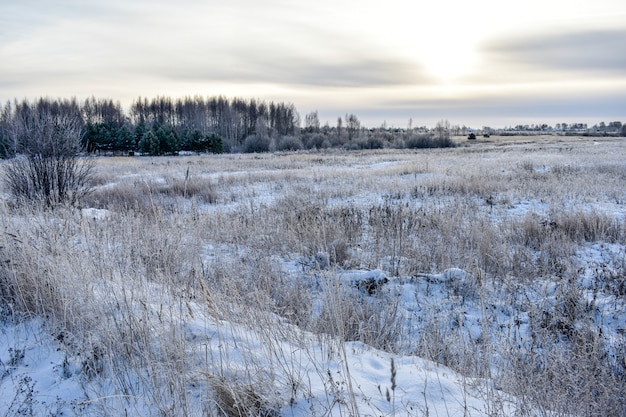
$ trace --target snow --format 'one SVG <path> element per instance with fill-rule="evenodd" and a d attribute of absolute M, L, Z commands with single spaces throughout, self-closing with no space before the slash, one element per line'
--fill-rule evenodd
<path fill-rule="evenodd" d="M 267 370 L 266 380 L 284 380 L 298 376 L 297 386 L 290 399 L 269 389 L 263 393 L 287 415 L 298 416 L 322 415 L 339 416 L 348 412 L 356 415 L 371 416 L 400 414 L 461 416 L 469 414 L 477 416 L 488 415 L 488 406 L 480 389 L 489 389 L 485 381 L 467 378 L 447 368 L 411 355 L 396 355 L 377 350 L 359 342 L 339 343 L 331 338 L 323 339 L 293 328 L 293 338 L 279 339 L 263 330 L 212 319 L 200 305 L 189 303 L 190 316 L 185 319 L 185 338 L 195 344 L 188 353 L 191 363 L 200 359 L 198 352 L 218 359 L 227 375 L 236 378 L 239 373 L 246 372 L 246 364 L 254 363 L 256 368 Z M 131 408 L 135 415 L 151 415 L 149 402 L 140 398 L 130 399 L 122 396 L 104 381 L 89 377 L 81 365 L 81 357 L 67 356 L 62 343 L 52 335 L 39 319 L 29 319 L 18 324 L 4 323 L 0 340 L 1 379 L 0 384 L 0 409 L 16 414 L 51 415 L 99 415 L 104 409 L 116 414 Z M 339 272 L 340 280 L 349 285 L 368 279 L 383 280 L 387 276 L 381 271 L 349 270 Z M 466 275 L 460 270 L 450 270 L 440 275 L 451 278 Z M 200 381 L 210 386 L 207 378 L 199 376 Z M 416 288 L 404 288 L 405 296 Z M 474 338 L 479 329 L 472 327 L 471 332 Z M 203 398 L 203 394 L 197 393 L 197 398 Z M 261 326 L 269 330 L 273 326 Z"/>
<path fill-rule="evenodd" d="M 186 383 L 185 390 L 191 403 L 190 414 L 200 415 L 220 377 L 252 383 L 268 404 L 285 416 L 389 416 L 393 415 L 470 416 L 507 415 L 514 413 L 516 400 L 495 386 L 494 380 L 468 372 L 464 375 L 440 364 L 424 359 L 422 335 L 435 325 L 443 337 L 467 339 L 479 348 L 488 336 L 493 347 L 509 343 L 530 348 L 530 306 L 541 306 L 547 311 L 557 305 L 568 284 L 549 276 L 528 277 L 526 281 L 504 288 L 497 282 L 483 282 L 468 271 L 458 268 L 396 276 L 390 272 L 402 259 L 381 259 L 381 264 L 372 270 L 331 268 L 327 254 L 321 252 L 312 257 L 294 256 L 290 259 L 278 259 L 283 273 L 310 286 L 318 312 L 325 292 L 337 287 L 324 284 L 335 281 L 369 303 L 397 303 L 399 324 L 403 335 L 396 353 L 386 352 L 356 341 L 341 343 L 331 335 L 318 335 L 300 330 L 283 317 L 265 316 L 242 317 L 241 321 L 218 320 L 201 302 L 190 300 L 186 305 L 187 314 L 169 318 L 182 329 L 188 351 L 183 352 L 192 376 Z M 156 415 L 151 398 L 142 393 L 124 394 L 117 391 L 112 381 L 89 375 L 84 366 L 85 357 L 67 351 L 59 336 L 38 317 L 12 322 L 6 313 L 0 325 L 0 415 L 125 415 Z M 624 297 L 615 296 L 626 262 L 626 247 L 620 243 L 591 242 L 580 245 L 575 256 L 579 269 L 574 286 L 583 292 L 590 314 L 586 317 L 601 329 L 606 342 L 615 349 L 625 345 L 626 321 Z M 550 204 L 540 199 L 527 199 L 496 207 L 490 218 L 497 221 L 535 216 L 542 219 L 550 215 Z M 214 175 L 222 179 L 228 175 L 241 179 L 242 185 L 234 189 L 233 194 L 254 195 L 257 204 L 274 204 L 281 192 L 270 180 L 250 187 L 245 182 L 245 171 Z M 240 256 L 245 249 L 207 243 L 203 252 L 206 261 L 217 263 L 229 257 Z M 592 202 L 586 206 L 622 219 L 626 212 L 620 203 Z M 168 292 L 153 282 L 143 303 L 158 312 L 161 294 Z M 380 193 L 356 193 L 347 199 L 358 206 L 384 201 Z M 112 217 L 107 210 L 87 208 L 81 211 L 84 218 L 101 221 Z M 400 176 L 418 185 L 441 174 L 425 173 Z M 139 385 L 148 378 L 130 371 L 126 376 L 129 386 Z M 395 166 L 395 160 L 366 165 L 358 165 L 357 169 L 388 168 Z M 206 210 L 227 210 L 238 207 L 241 201 L 232 201 Z M 111 291 L 111 283 L 93 283 L 102 296 Z M 538 173 L 548 172 L 549 166 L 535 169 Z M 445 198 L 433 204 L 448 204 Z M 503 352 L 492 352 L 496 360 Z"/>
<path fill-rule="evenodd" d="M 108 218 L 112 215 L 110 211 L 105 209 L 85 208 L 86 209 L 81 209 L 81 213 L 83 217 L 88 218 L 94 220 L 103 220 Z"/>
<path fill-rule="evenodd" d="M 80 403 L 84 399 L 79 370 L 73 365 L 68 363 L 61 344 L 50 335 L 40 319 L 31 319 L 18 324 L 4 323 L 1 329 L 0 340 L 0 410 L 3 410 L 3 415 L 59 415 L 77 411 L 81 408 Z"/>
<path fill-rule="evenodd" d="M 207 375 L 220 374 L 237 380 L 246 378 L 250 364 L 254 364 L 264 398 L 284 415 L 299 417 L 314 415 L 339 416 L 350 414 L 364 416 L 399 415 L 488 416 L 496 403 L 504 414 L 513 413 L 515 400 L 497 389 L 490 381 L 462 375 L 449 368 L 420 358 L 417 354 L 393 354 L 378 350 L 359 342 L 340 343 L 330 336 L 321 338 L 288 325 L 286 334 L 274 334 L 275 325 L 253 326 L 216 320 L 199 304 L 189 302 L 189 316 L 179 318 L 189 344 L 189 364 L 200 363 L 209 356 L 215 368 L 198 373 L 196 381 L 188 387 L 189 398 L 197 398 L 195 412 L 199 413 L 213 380 Z M 114 415 L 130 409 L 134 415 L 153 415 L 149 400 L 140 396 L 130 399 L 116 391 L 107 381 L 89 377 L 81 364 L 82 358 L 64 353 L 64 346 L 39 319 L 28 319 L 18 324 L 7 322 L 1 326 L 0 349 L 0 409 L 14 414 L 53 415 L 99 415 L 105 410 Z M 410 277 L 390 277 L 383 270 L 348 270 L 322 271 L 313 267 L 303 269 L 301 263 L 285 260 L 282 267 L 287 274 L 315 280 L 335 276 L 342 285 L 360 289 L 359 283 L 375 281 L 384 295 L 399 299 L 405 333 L 418 339 L 422 329 L 435 322 L 444 323 L 443 333 L 458 333 L 476 341 L 481 340 L 486 325 L 494 338 L 503 337 L 498 328 L 517 328 L 516 342 L 525 343 L 529 320 L 528 312 L 518 305 L 498 301 L 498 288 L 482 287 L 481 296 L 491 313 L 488 323 L 479 299 L 476 279 L 465 270 L 453 268 L 434 274 L 420 274 Z M 619 244 L 587 244 L 577 255 L 584 260 L 580 281 L 583 288 L 590 288 L 600 275 L 620 266 L 615 264 L 625 252 Z M 601 290 L 595 293 L 595 307 L 605 335 L 613 341 L 622 340 L 626 326 L 623 302 L 602 294 Z M 559 284 L 549 279 L 536 278 L 529 286 L 521 287 L 517 297 L 533 304 L 547 306 L 556 302 L 560 289 Z M 416 340 L 405 340 L 402 351 L 408 352 Z M 277 387 L 294 385 L 293 392 L 279 392 Z M 155 283 L 152 295 L 156 301 L 160 294 Z M 363 296 L 376 298 L 361 288 Z M 128 378 L 139 380 L 140 376 L 129 374 Z M 428 324 L 428 317 L 438 318 Z"/>

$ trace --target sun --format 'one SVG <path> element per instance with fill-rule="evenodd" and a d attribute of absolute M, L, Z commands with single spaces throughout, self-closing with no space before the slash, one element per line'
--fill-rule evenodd
<path fill-rule="evenodd" d="M 447 36 L 449 37 L 441 38 L 422 49 L 423 56 L 421 63 L 428 75 L 445 84 L 458 82 L 475 71 L 478 60 L 478 55 L 475 51 L 475 48 L 468 42 L 456 36 Z"/>

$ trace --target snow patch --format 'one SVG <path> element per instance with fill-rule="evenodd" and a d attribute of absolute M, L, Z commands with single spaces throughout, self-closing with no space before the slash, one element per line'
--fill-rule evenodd
<path fill-rule="evenodd" d="M 81 209 L 81 214 L 84 218 L 88 218 L 94 220 L 103 220 L 108 219 L 112 215 L 111 211 L 105 209 L 87 208 L 83 208 L 85 209 Z"/>

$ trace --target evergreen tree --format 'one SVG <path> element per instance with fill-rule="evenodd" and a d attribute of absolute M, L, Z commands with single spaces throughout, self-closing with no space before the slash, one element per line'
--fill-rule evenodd
<path fill-rule="evenodd" d="M 127 126 L 123 126 L 117 130 L 116 140 L 115 145 L 115 150 L 126 151 L 130 151 L 135 149 L 135 143 L 134 139 L 133 134 Z"/>
<path fill-rule="evenodd" d="M 213 133 L 208 138 L 210 145 L 210 149 L 212 153 L 220 154 L 224 152 L 224 148 L 222 138 L 219 136 Z"/>
<path fill-rule="evenodd" d="M 143 134 L 139 142 L 138 146 L 141 153 L 152 155 L 157 155 L 161 154 L 159 140 L 156 136 L 152 130 L 148 130 L 145 134 Z"/>

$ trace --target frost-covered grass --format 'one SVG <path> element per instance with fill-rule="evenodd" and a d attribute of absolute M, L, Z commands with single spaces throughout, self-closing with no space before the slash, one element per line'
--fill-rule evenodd
<path fill-rule="evenodd" d="M 593 141 L 576 138 L 531 142 L 506 138 L 445 150 L 190 156 L 155 158 L 97 158 L 93 193 L 81 209 L 41 210 L 0 203 L 0 292 L 3 318 L 0 334 L 0 415 L 130 415 L 325 416 L 329 415 L 550 416 L 622 415 L 626 413 L 626 205 L 624 140 Z"/>

